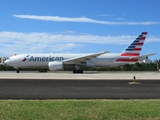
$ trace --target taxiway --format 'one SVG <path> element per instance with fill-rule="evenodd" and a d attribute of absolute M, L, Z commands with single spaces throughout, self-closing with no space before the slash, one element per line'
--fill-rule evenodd
<path fill-rule="evenodd" d="M 87 80 L 129 80 L 133 79 L 134 75 L 138 80 L 144 79 L 142 80 L 152 80 L 150 79 L 159 80 L 160 78 L 160 72 L 144 72 L 140 71 L 136 72 L 106 72 L 88 71 L 84 71 L 84 74 L 74 74 L 70 71 L 59 71 L 55 73 L 56 72 L 51 72 L 43 73 L 32 71 L 22 71 L 19 73 L 14 72 L 16 71 L 1 71 L 0 74 L 0 79 L 35 79 L 44 80 L 48 79 L 53 80 L 61 80 L 59 79 L 68 80 Z"/>

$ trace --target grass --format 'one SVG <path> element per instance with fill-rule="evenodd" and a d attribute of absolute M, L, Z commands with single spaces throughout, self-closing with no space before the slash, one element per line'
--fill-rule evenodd
<path fill-rule="evenodd" d="M 0 100 L 0 119 L 3 120 L 159 120 L 160 118 L 160 100 Z"/>

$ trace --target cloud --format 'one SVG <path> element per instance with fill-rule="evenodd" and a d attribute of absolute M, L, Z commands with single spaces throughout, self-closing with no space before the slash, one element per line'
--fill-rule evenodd
<path fill-rule="evenodd" d="M 116 18 L 116 20 L 125 20 L 125 18 Z"/>
<path fill-rule="evenodd" d="M 149 21 L 139 22 L 120 22 L 108 21 L 104 21 L 96 20 L 89 18 L 85 17 L 81 17 L 73 18 L 67 17 L 51 16 L 45 16 L 29 15 L 18 15 L 14 14 L 13 16 L 18 18 L 27 19 L 41 20 L 45 21 L 49 21 L 64 22 L 77 22 L 92 23 L 100 24 L 111 25 L 151 25 L 160 24 L 160 22 Z"/>
<path fill-rule="evenodd" d="M 57 43 L 55 47 L 54 45 L 54 50 L 52 51 L 56 52 L 65 51 L 69 50 L 73 48 L 76 48 L 81 47 L 77 44 L 73 43 L 63 43 L 65 44 L 61 43 L 58 43 L 58 45 Z M 46 48 L 53 49 L 53 46 L 50 46 Z"/>
<path fill-rule="evenodd" d="M 67 52 L 71 51 L 74 52 L 79 51 L 85 48 L 87 44 L 95 44 L 122 45 L 127 45 L 134 40 L 137 36 L 124 35 L 116 36 L 102 36 L 87 34 L 76 34 L 73 32 L 68 32 L 71 34 L 67 34 L 63 32 L 61 33 L 39 33 L 34 32 L 30 33 L 14 32 L 7 32 L 3 31 L 5 32 L 0 32 L 0 48 L 1 54 L 8 55 L 15 53 L 19 54 L 20 53 L 43 53 L 62 52 Z M 146 42 L 160 42 L 160 37 L 152 36 L 148 36 L 146 40 Z"/>

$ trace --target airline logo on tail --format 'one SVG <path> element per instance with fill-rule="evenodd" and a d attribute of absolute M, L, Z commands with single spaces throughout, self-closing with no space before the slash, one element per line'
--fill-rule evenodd
<path fill-rule="evenodd" d="M 147 32 L 142 32 L 128 47 L 121 53 L 121 57 L 116 60 L 116 62 L 137 62 L 138 60 L 138 58 L 132 59 L 129 58 L 132 57 L 138 57 L 139 56 L 142 49 L 142 47 L 146 38 Z"/>

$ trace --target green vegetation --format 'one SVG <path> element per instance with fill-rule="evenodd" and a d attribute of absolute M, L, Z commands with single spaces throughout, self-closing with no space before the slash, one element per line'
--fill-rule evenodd
<path fill-rule="evenodd" d="M 108 68 L 103 67 L 105 68 L 87 68 L 83 70 L 95 71 L 93 70 L 98 71 L 157 71 L 157 67 L 158 68 L 160 69 L 160 60 L 156 60 L 153 62 L 148 64 L 146 63 L 138 63 L 138 62 L 134 64 L 128 64 L 121 66 L 114 67 Z M 158 67 L 157 65 L 158 62 Z"/>
<path fill-rule="evenodd" d="M 156 65 L 155 63 L 146 64 L 144 63 L 137 63 L 133 64 L 128 64 L 121 66 L 114 67 L 108 68 L 103 67 L 105 68 L 87 68 L 87 70 L 89 70 L 94 71 L 92 70 L 101 71 L 156 71 L 157 70 Z"/>
<path fill-rule="evenodd" d="M 12 67 L 8 66 L 0 65 L 0 70 L 16 70 Z"/>
<path fill-rule="evenodd" d="M 116 120 L 114 119 L 123 120 L 159 120 L 160 118 L 160 101 L 158 100 L 0 100 L 0 116 L 1 120 Z"/>

